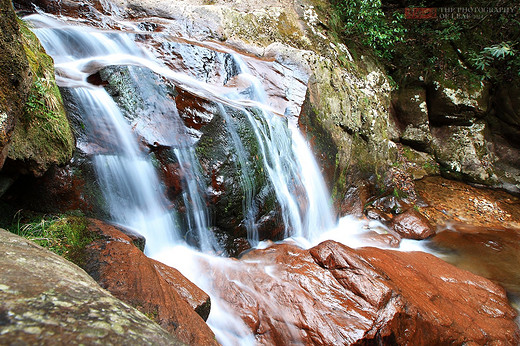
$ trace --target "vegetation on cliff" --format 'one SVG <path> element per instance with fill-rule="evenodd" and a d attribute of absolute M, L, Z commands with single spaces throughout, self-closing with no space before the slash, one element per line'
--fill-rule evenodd
<path fill-rule="evenodd" d="M 97 237 L 87 229 L 88 223 L 87 219 L 81 213 L 71 212 L 64 214 L 45 214 L 22 210 L 17 211 L 12 207 L 4 203 L 1 204 L 0 221 L 2 226 L 11 232 L 30 240 L 78 265 L 82 265 L 84 258 L 84 248 Z"/>
<path fill-rule="evenodd" d="M 63 165 L 70 160 L 74 147 L 74 138 L 66 116 L 60 92 L 55 82 L 53 60 L 45 52 L 39 41 L 23 21 L 19 21 L 22 41 L 25 53 L 29 62 L 32 78 L 32 84 L 24 110 L 15 127 L 8 155 L 10 159 L 17 161 L 21 173 L 31 173 L 39 177 L 53 164 Z"/>

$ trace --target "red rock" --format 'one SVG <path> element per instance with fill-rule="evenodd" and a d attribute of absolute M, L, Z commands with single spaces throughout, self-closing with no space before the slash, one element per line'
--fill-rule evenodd
<path fill-rule="evenodd" d="M 352 249 L 332 241 L 327 241 L 309 250 L 304 250 L 288 244 L 279 244 L 263 250 L 253 250 L 243 255 L 241 259 L 217 270 L 207 263 L 222 297 L 232 306 L 254 335 L 258 344 L 299 344 L 312 345 L 385 344 L 423 345 L 444 344 L 499 344 L 516 345 L 520 340 L 520 332 L 514 320 L 516 312 L 509 306 L 504 289 L 488 280 L 453 266 L 429 254 L 418 252 L 401 252 L 372 248 Z"/>
<path fill-rule="evenodd" d="M 422 214 L 417 211 L 413 209 L 409 209 L 403 213 L 396 216 L 392 219 L 390 227 L 400 235 L 404 238 L 415 239 L 425 239 L 435 234 L 435 232 L 428 220 Z"/>
<path fill-rule="evenodd" d="M 396 248 L 400 246 L 401 237 L 393 232 L 392 231 L 384 233 L 379 233 L 373 230 L 369 230 L 361 235 L 363 241 L 366 246 L 389 247 Z"/>
<path fill-rule="evenodd" d="M 97 220 L 90 220 L 89 230 L 102 236 L 87 247 L 85 269 L 101 286 L 109 291 L 116 297 L 133 306 L 153 319 L 162 327 L 176 336 L 182 341 L 191 345 L 217 345 L 213 333 L 198 313 L 207 319 L 210 304 L 209 296 L 188 280 L 175 269 L 147 257 L 136 247 L 131 243 L 131 239 L 114 227 Z"/>
<path fill-rule="evenodd" d="M 373 186 L 366 182 L 362 182 L 355 186 L 351 186 L 347 191 L 341 203 L 339 210 L 339 215 L 350 215 L 359 217 L 363 216 L 363 212 L 366 204 L 369 199 L 373 194 Z"/>
<path fill-rule="evenodd" d="M 176 93 L 175 100 L 179 114 L 187 127 L 197 130 L 200 130 L 202 127 L 210 122 L 212 118 L 212 107 L 210 103 L 181 88 L 176 88 Z"/>

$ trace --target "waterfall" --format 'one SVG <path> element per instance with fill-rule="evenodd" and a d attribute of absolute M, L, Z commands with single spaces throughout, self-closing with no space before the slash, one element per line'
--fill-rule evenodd
<path fill-rule="evenodd" d="M 114 222 L 131 229 L 143 235 L 146 239 L 146 253 L 151 254 L 161 251 L 163 247 L 174 242 L 178 242 L 180 237 L 175 222 L 175 215 L 166 208 L 167 202 L 157 190 L 160 186 L 157 176 L 151 163 L 138 148 L 136 139 L 115 103 L 103 89 L 76 88 L 71 90 L 74 98 L 84 114 L 89 114 L 85 118 L 87 131 L 93 135 L 97 133 L 103 133 L 110 136 L 110 152 L 94 155 L 93 162 L 107 206 Z"/>
<path fill-rule="evenodd" d="M 140 74 L 133 68 L 129 68 L 131 77 L 138 81 L 137 91 L 144 98 L 160 97 L 165 104 L 164 109 L 156 108 L 157 118 L 143 120 L 130 113 L 135 109 L 122 111 L 104 88 L 88 84 L 87 78 L 104 67 L 114 65 L 126 65 L 149 69 L 179 88 L 216 105 L 216 111 L 223 120 L 236 156 L 242 190 L 243 221 L 252 245 L 258 245 L 259 239 L 257 225 L 258 209 L 255 199 L 256 184 L 252 177 L 250 153 L 229 111 L 243 118 L 254 135 L 265 176 L 271 185 L 281 212 L 286 238 L 291 236 L 307 246 L 317 240 L 322 232 L 333 227 L 334 222 L 330 205 L 331 201 L 319 169 L 309 147 L 293 119 L 280 114 L 267 105 L 268 98 L 260 80 L 250 69 L 242 57 L 236 53 L 223 60 L 236 66 L 233 72 L 247 84 L 243 89 L 216 85 L 170 69 L 167 64 L 156 59 L 153 54 L 137 45 L 133 34 L 98 31 L 94 29 L 69 25 L 46 16 L 36 15 L 26 18 L 36 26 L 35 32 L 48 52 L 55 60 L 59 86 L 68 88 L 81 114 L 88 138 L 77 147 L 91 157 L 111 221 L 146 236 L 146 255 L 175 267 L 212 296 L 212 311 L 208 322 L 223 344 L 231 334 L 239 343 L 250 344 L 254 339 L 243 322 L 233 315 L 233 309 L 216 292 L 210 277 L 199 277 L 197 266 L 199 259 L 225 253 L 212 231 L 213 216 L 207 205 L 207 197 L 201 184 L 203 173 L 193 146 L 196 141 L 180 119 L 175 102 L 154 84 L 154 80 Z M 140 144 L 140 137 L 167 148 L 182 174 L 182 187 L 181 198 L 185 209 L 181 210 L 172 205 L 165 196 L 165 186 L 161 183 L 149 149 Z M 235 265 L 233 261 L 220 257 L 209 260 L 223 267 Z M 159 124 L 168 130 L 157 133 L 153 124 Z"/>

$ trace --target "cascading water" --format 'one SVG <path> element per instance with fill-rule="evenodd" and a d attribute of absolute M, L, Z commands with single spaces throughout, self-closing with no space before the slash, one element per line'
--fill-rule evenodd
<path fill-rule="evenodd" d="M 72 93 L 83 113 L 91 115 L 86 118 L 88 131 L 92 133 L 101 132 L 105 134 L 109 133 L 111 137 L 111 152 L 94 155 L 93 159 L 94 165 L 110 214 L 115 222 L 138 232 L 147 238 L 146 252 L 150 254 L 160 251 L 163 246 L 179 240 L 173 214 L 166 209 L 166 200 L 158 193 L 159 183 L 153 167 L 150 162 L 139 149 L 130 129 L 114 102 L 103 89 L 74 88 Z M 170 230 L 169 232 L 156 232 L 157 229 Z"/>
<path fill-rule="evenodd" d="M 131 34 L 110 33 L 69 26 L 42 16 L 32 16 L 28 19 L 39 28 L 34 30 L 47 51 L 55 59 L 58 83 L 63 87 L 68 87 L 83 117 L 89 138 L 86 143 L 79 143 L 79 147 L 91 156 L 112 221 L 146 236 L 146 254 L 175 267 L 212 296 L 212 312 L 208 321 L 222 344 L 232 339 L 240 343 L 253 343 L 254 339 L 245 324 L 233 316 L 233 310 L 216 292 L 210 277 L 196 276 L 199 260 L 222 251 L 211 230 L 210 217 L 200 184 L 201 171 L 188 132 L 178 119 L 179 115 L 174 106 L 159 112 L 159 118 L 150 120 L 167 123 L 168 137 L 153 135 L 153 125 L 135 122 L 121 112 L 114 101 L 103 88 L 93 86 L 86 82 L 88 76 L 105 66 L 124 64 L 143 66 L 193 94 L 217 104 L 220 115 L 228 125 L 225 129 L 230 135 L 237 155 L 244 195 L 242 208 L 249 239 L 255 245 L 259 240 L 256 224 L 257 210 L 254 200 L 255 187 L 251 177 L 246 146 L 228 113 L 229 108 L 237 111 L 245 118 L 254 134 L 269 183 L 273 186 L 283 219 L 286 237 L 293 236 L 307 246 L 317 240 L 320 233 L 332 227 L 333 221 L 329 197 L 317 165 L 306 142 L 295 124 L 274 112 L 266 105 L 267 97 L 258 78 L 254 76 L 242 58 L 236 54 L 231 57 L 237 67 L 237 77 L 248 82 L 244 89 L 219 88 L 178 72 L 173 72 L 136 45 Z M 168 147 L 183 174 L 182 198 L 186 209 L 183 213 L 171 209 L 150 158 L 140 146 L 135 132 L 144 137 L 153 136 L 160 145 Z M 155 94 L 153 83 L 143 78 L 133 77 L 139 80 L 141 93 Z M 207 254 L 186 246 L 185 239 L 191 232 L 196 233 L 198 248 Z M 237 265 L 224 258 L 213 259 L 221 267 Z M 237 283 L 246 289 L 247 283 Z"/>

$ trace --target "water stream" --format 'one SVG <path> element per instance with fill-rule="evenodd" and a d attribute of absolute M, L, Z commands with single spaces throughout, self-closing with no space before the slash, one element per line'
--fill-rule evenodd
<path fill-rule="evenodd" d="M 261 81 L 244 56 L 225 47 L 207 53 L 217 61 L 219 70 L 212 75 L 201 73 L 196 61 L 185 61 L 186 71 L 171 69 L 177 56 L 163 55 L 160 61 L 153 52 L 136 43 L 137 34 L 107 31 L 67 23 L 67 18 L 56 19 L 50 16 L 35 15 L 25 18 L 35 26 L 34 30 L 47 51 L 55 60 L 57 80 L 60 86 L 69 90 L 83 120 L 87 139 L 78 143 L 78 148 L 87 154 L 93 163 L 111 221 L 146 237 L 146 255 L 178 269 L 211 296 L 212 308 L 208 323 L 222 344 L 254 344 L 255 340 L 250 330 L 217 290 L 211 276 L 200 268 L 210 261 L 213 268 L 232 268 L 239 272 L 239 262 L 226 258 L 224 249 L 213 232 L 215 218 L 208 201 L 207 190 L 203 183 L 204 176 L 195 147 L 197 140 L 195 131 L 184 124 L 174 103 L 156 84 L 159 79 L 163 79 L 192 95 L 216 105 L 216 112 L 222 119 L 236 159 L 242 191 L 243 221 L 250 244 L 260 248 L 267 245 L 261 241 L 258 231 L 259 208 L 256 200 L 258 188 L 255 184 L 249 144 L 234 121 L 237 113 L 244 118 L 249 129 L 253 134 L 260 160 L 265 170 L 265 175 L 272 186 L 283 219 L 284 237 L 306 248 L 330 238 L 353 247 L 367 245 L 359 236 L 367 228 L 383 228 L 381 224 L 364 222 L 347 217 L 335 222 L 331 208 L 331 200 L 317 164 L 307 143 L 299 130 L 295 119 L 281 110 L 272 107 Z M 157 106 L 150 117 L 123 111 L 105 89 L 87 82 L 89 76 L 107 66 L 114 65 L 134 66 L 128 69 L 143 100 L 161 97 L 161 106 Z M 184 209 L 179 208 L 166 198 L 165 187 L 160 178 L 153 154 L 143 141 L 165 148 L 178 166 L 182 187 L 181 198 Z M 425 250 L 424 246 L 415 242 L 402 242 L 402 250 Z M 148 78 L 137 71 L 143 68 L 152 71 L 158 79 Z M 262 304 L 269 305 L 268 296 L 251 292 Z M 181 49 L 182 44 L 166 40 L 161 45 Z M 250 290 L 248 283 L 235 281 L 244 291 Z M 227 83 L 232 79 L 239 81 L 238 86 Z"/>
<path fill-rule="evenodd" d="M 185 128 L 173 103 L 165 110 L 157 111 L 159 118 L 143 120 L 123 112 L 104 88 L 87 83 L 88 77 L 106 66 L 125 65 L 144 67 L 194 95 L 217 104 L 225 123 L 236 153 L 244 193 L 242 207 L 249 240 L 252 245 L 258 245 L 259 239 L 256 222 L 258 210 L 254 195 L 255 187 L 250 166 L 247 144 L 234 125 L 228 110 L 234 110 L 246 119 L 258 146 L 259 157 L 267 171 L 266 175 L 273 187 L 281 212 L 286 238 L 291 236 L 308 246 L 317 241 L 321 232 L 332 227 L 334 223 L 328 194 L 321 174 L 308 145 L 295 124 L 268 106 L 267 96 L 258 77 L 254 76 L 247 64 L 238 53 L 228 54 L 227 64 L 233 63 L 235 76 L 246 82 L 244 88 L 231 88 L 210 83 L 185 73 L 171 70 L 165 63 L 154 58 L 150 52 L 135 44 L 135 34 L 98 31 L 92 28 L 70 25 L 49 16 L 35 15 L 25 18 L 35 26 L 34 31 L 55 61 L 58 85 L 68 89 L 81 115 L 87 135 L 87 141 L 78 143 L 78 147 L 91 157 L 111 221 L 146 236 L 146 255 L 177 268 L 212 296 L 212 311 L 208 321 L 220 342 L 255 343 L 252 334 L 233 313 L 233 309 L 216 293 L 210 277 L 201 277 L 197 268 L 200 259 L 225 253 L 211 231 L 211 216 L 201 184 L 201 169 L 193 146 L 195 142 L 190 136 L 190 129 Z M 182 175 L 182 197 L 186 209 L 181 211 L 170 206 L 147 148 L 140 144 L 140 138 L 145 138 L 168 148 L 177 162 Z M 143 98 L 157 93 L 153 80 L 133 76 Z M 221 267 L 236 266 L 235 262 L 219 256 L 210 259 Z M 197 244 L 188 245 L 186 239 L 190 233 L 196 233 Z M 152 120 L 167 130 L 156 133 Z"/>

